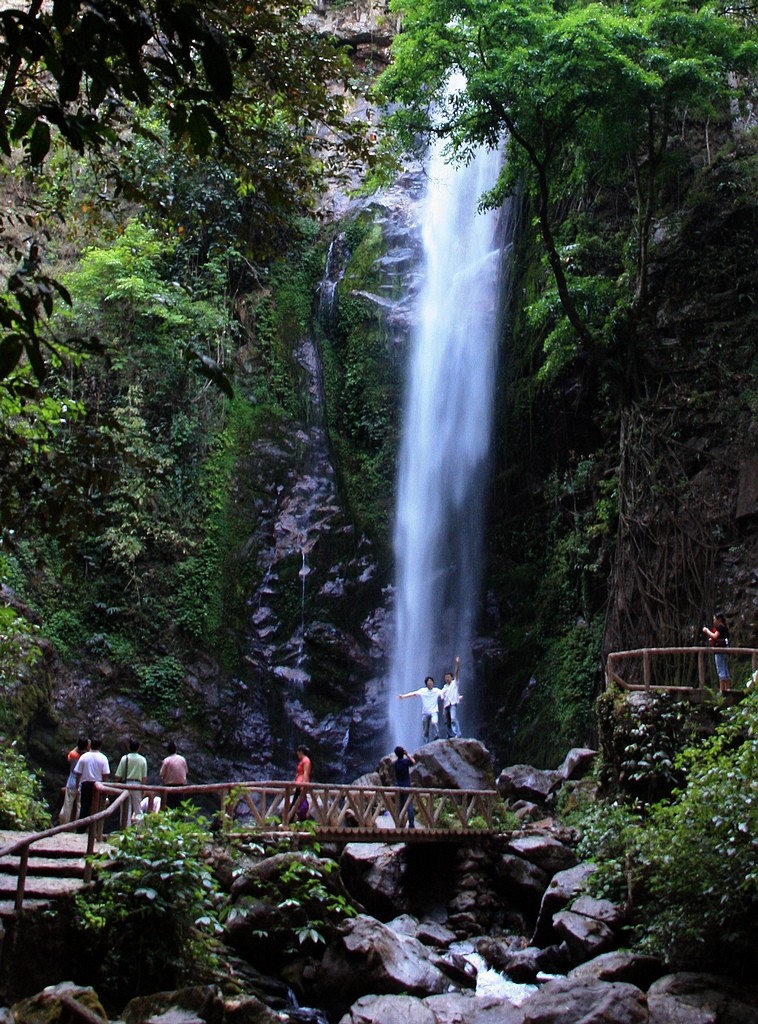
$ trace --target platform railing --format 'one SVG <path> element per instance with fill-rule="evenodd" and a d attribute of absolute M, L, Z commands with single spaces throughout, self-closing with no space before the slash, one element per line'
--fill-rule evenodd
<path fill-rule="evenodd" d="M 709 648 L 701 647 L 676 647 L 644 648 L 609 653 L 606 662 L 606 686 L 615 683 L 627 690 L 646 691 L 667 691 L 687 693 L 697 689 L 704 690 L 708 688 L 709 670 L 715 653 L 726 654 L 733 665 L 739 665 L 741 659 L 750 658 L 752 674 L 758 670 L 758 649 L 749 647 Z M 675 655 L 686 662 L 691 658 L 695 663 L 697 675 L 692 674 L 693 682 L 688 683 L 681 680 L 675 684 L 653 684 L 655 662 L 659 659 L 668 658 L 669 664 Z M 635 678 L 639 678 L 641 668 L 641 682 L 631 681 L 629 672 L 621 673 L 626 665 L 630 667 Z M 718 681 L 713 674 L 714 685 L 718 687 Z"/>

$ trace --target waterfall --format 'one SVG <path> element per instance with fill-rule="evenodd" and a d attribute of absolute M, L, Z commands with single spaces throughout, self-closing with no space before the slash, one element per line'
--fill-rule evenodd
<path fill-rule="evenodd" d="M 482 574 L 484 514 L 496 366 L 502 250 L 498 212 L 478 213 L 478 198 L 495 183 L 503 158 L 498 151 L 481 149 L 465 167 L 446 164 L 440 147 L 431 153 L 423 215 L 424 273 L 411 345 L 401 444 L 394 539 L 396 572 L 395 637 L 389 691 L 389 742 L 413 749 L 421 743 L 420 700 L 397 701 L 396 694 L 421 687 L 427 673 L 441 686 L 444 672 L 453 669 L 455 656 L 460 654 L 462 703 L 459 712 L 464 737 L 475 727 L 476 704 L 471 655 Z"/>

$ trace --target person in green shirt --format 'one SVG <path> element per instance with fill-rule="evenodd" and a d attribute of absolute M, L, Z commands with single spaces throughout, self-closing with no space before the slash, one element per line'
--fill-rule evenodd
<path fill-rule="evenodd" d="M 142 816 L 141 808 L 142 790 L 146 783 L 147 775 L 147 762 L 144 756 L 139 753 L 141 743 L 133 738 L 129 740 L 129 753 L 122 756 L 116 771 L 116 782 L 125 783 L 130 787 L 129 797 L 126 813 L 126 825 L 130 824 L 135 820 L 140 820 Z"/>

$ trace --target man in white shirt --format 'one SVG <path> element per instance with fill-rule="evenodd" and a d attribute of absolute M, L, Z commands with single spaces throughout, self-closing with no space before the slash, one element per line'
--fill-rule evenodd
<path fill-rule="evenodd" d="M 424 687 L 397 696 L 399 700 L 417 696 L 422 700 L 422 728 L 423 742 L 427 743 L 432 739 L 439 739 L 438 719 L 439 711 L 438 703 L 442 691 L 434 686 L 434 678 L 427 675 Z"/>
<path fill-rule="evenodd" d="M 445 682 L 442 689 L 443 717 L 447 732 L 447 738 L 455 738 L 461 735 L 457 714 L 457 706 L 462 698 L 459 691 L 459 681 L 460 657 L 456 656 L 454 675 L 449 672 L 444 675 Z"/>
<path fill-rule="evenodd" d="M 95 783 L 107 781 L 110 775 L 110 769 L 108 759 L 100 750 L 101 740 L 92 738 L 91 743 L 91 749 L 82 754 L 74 767 L 80 796 L 79 819 L 87 817 L 91 812 Z"/>

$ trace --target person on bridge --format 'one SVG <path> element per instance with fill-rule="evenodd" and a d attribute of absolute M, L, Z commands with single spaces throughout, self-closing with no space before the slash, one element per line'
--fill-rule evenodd
<path fill-rule="evenodd" d="M 715 649 L 714 657 L 719 683 L 720 693 L 728 692 L 732 689 L 727 655 L 722 650 L 729 647 L 729 628 L 723 612 L 716 612 L 713 618 L 712 629 L 704 626 L 703 633 L 709 638 L 709 645 Z"/>
<path fill-rule="evenodd" d="M 396 759 L 393 765 L 396 781 L 398 788 L 411 788 L 410 769 L 415 764 L 415 760 L 402 746 L 397 746 L 394 751 Z M 409 828 L 415 828 L 415 812 L 413 802 L 409 801 L 407 807 L 407 819 Z"/>
<path fill-rule="evenodd" d="M 444 684 L 442 690 L 443 718 L 446 728 L 448 738 L 460 737 L 461 733 L 458 720 L 457 706 L 462 699 L 459 688 L 460 657 L 456 656 L 454 674 L 447 672 L 444 677 Z"/>
<path fill-rule="evenodd" d="M 79 818 L 82 819 L 90 816 L 96 782 L 107 782 L 111 773 L 108 759 L 100 750 L 101 742 L 100 738 L 93 738 L 90 745 L 91 749 L 82 754 L 76 763 L 74 769 L 76 775 L 80 801 Z M 85 831 L 81 826 L 77 831 Z"/>
<path fill-rule="evenodd" d="M 89 750 L 90 746 L 88 738 L 84 736 L 79 736 L 75 747 L 68 752 L 67 759 L 69 772 L 65 787 L 63 804 L 58 817 L 59 824 L 66 824 L 76 818 L 78 793 L 75 766 L 82 754 Z"/>
<path fill-rule="evenodd" d="M 142 818 L 141 802 L 144 788 L 147 778 L 147 762 L 144 756 L 139 753 L 140 747 L 139 741 L 135 739 L 129 739 L 129 753 L 122 756 L 119 762 L 116 772 L 116 782 L 125 783 L 129 788 L 129 799 L 127 803 L 125 822 L 127 826 L 133 822 Z"/>
<path fill-rule="evenodd" d="M 176 744 L 172 739 L 167 746 L 168 755 L 163 761 L 159 772 L 161 781 L 166 786 L 183 786 L 187 784 L 188 768 L 186 759 L 178 753 Z M 174 794 L 167 794 L 166 805 L 170 809 L 179 805 L 180 795 Z"/>
<path fill-rule="evenodd" d="M 296 749 L 296 755 L 298 760 L 295 779 L 295 783 L 299 784 L 311 782 L 312 766 L 309 747 L 302 745 Z M 293 807 L 297 820 L 302 822 L 307 819 L 309 810 L 308 794 L 298 787 L 293 800 Z"/>
<path fill-rule="evenodd" d="M 438 719 L 439 715 L 439 699 L 442 693 L 440 689 L 435 687 L 433 677 L 427 675 L 424 687 L 402 694 L 398 694 L 398 699 L 402 700 L 418 696 L 422 701 L 422 730 L 423 742 L 427 743 L 432 739 L 439 739 Z"/>

